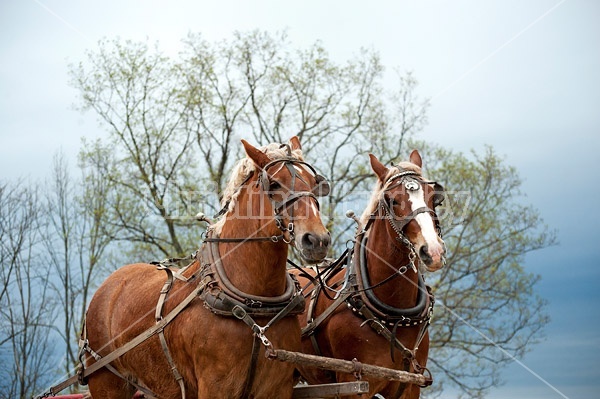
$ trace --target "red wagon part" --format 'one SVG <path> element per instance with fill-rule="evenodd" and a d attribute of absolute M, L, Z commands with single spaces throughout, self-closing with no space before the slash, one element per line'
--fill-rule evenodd
<path fill-rule="evenodd" d="M 58 399 L 91 399 L 91 397 L 88 392 L 81 394 L 73 394 L 61 395 L 53 396 L 53 398 Z M 140 399 L 145 398 L 141 392 L 137 392 L 133 395 L 132 399 Z"/>

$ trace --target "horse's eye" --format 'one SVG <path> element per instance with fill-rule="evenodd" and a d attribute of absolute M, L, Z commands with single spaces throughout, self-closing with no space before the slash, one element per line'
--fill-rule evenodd
<path fill-rule="evenodd" d="M 276 191 L 281 189 L 281 184 L 279 182 L 275 181 L 271 181 L 269 187 L 269 191 Z"/>

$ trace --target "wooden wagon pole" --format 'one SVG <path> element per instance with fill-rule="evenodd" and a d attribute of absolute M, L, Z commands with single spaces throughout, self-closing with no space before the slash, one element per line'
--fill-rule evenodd
<path fill-rule="evenodd" d="M 278 349 L 273 349 L 269 348 L 265 353 L 267 358 L 301 365 L 311 367 L 339 372 L 349 373 L 353 373 L 359 376 L 363 376 L 389 380 L 393 380 L 422 386 L 430 382 L 428 378 L 421 374 L 411 373 L 405 371 L 395 370 L 383 367 L 366 364 L 361 363 L 355 360 L 351 361 L 312 355 Z"/>

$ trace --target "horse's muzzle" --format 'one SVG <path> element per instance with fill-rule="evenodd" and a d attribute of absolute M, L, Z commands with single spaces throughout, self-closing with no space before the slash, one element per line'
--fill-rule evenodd
<path fill-rule="evenodd" d="M 323 260 L 327 255 L 330 243 L 330 234 L 328 233 L 324 234 L 304 233 L 299 240 L 299 247 L 301 255 L 306 261 L 314 263 Z"/>
<path fill-rule="evenodd" d="M 437 243 L 431 245 L 426 244 L 420 247 L 418 253 L 419 257 L 426 267 L 427 271 L 431 272 L 436 271 L 442 268 L 446 264 L 445 258 L 446 250 L 444 245 Z"/>

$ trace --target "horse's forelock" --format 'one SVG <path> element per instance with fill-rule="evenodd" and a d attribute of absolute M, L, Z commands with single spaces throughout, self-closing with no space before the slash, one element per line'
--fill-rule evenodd
<path fill-rule="evenodd" d="M 241 185 L 257 168 L 253 160 L 247 156 L 236 162 L 233 168 L 229 179 L 222 195 L 221 203 L 221 207 L 228 206 L 226 214 L 233 210 L 237 202 L 237 198 L 241 190 Z M 290 157 L 287 146 L 276 143 L 271 144 L 258 148 L 272 160 Z M 291 158 L 297 159 L 303 161 L 304 159 L 301 149 L 291 150 Z M 225 217 L 221 217 L 213 226 L 214 230 L 219 234 L 225 221 Z"/>

